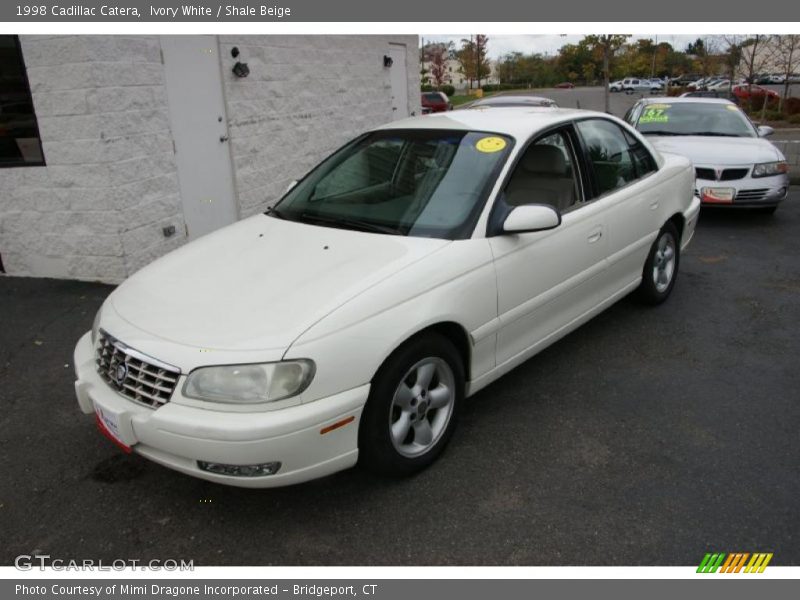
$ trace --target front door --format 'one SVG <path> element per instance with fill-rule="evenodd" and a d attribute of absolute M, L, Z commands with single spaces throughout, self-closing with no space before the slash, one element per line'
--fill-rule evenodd
<path fill-rule="evenodd" d="M 397 120 L 409 117 L 408 88 L 406 57 L 406 46 L 403 44 L 395 44 L 393 43 L 389 45 L 389 55 L 392 59 L 393 63 L 390 68 L 392 103 L 392 116 L 393 120 Z"/>
<path fill-rule="evenodd" d="M 499 365 L 547 344 L 550 339 L 596 306 L 605 268 L 606 250 L 604 206 L 597 202 L 584 203 L 583 184 L 574 149 L 577 142 L 569 127 L 544 136 L 524 150 L 507 184 L 502 201 L 511 206 L 530 204 L 550 204 L 562 212 L 562 224 L 549 231 L 499 235 L 489 238 L 495 259 L 498 293 L 498 313 L 501 324 L 497 340 L 497 361 Z"/>
<path fill-rule="evenodd" d="M 216 36 L 183 35 L 161 37 L 169 111 L 169 119 L 175 146 L 175 152 L 179 183 L 188 237 L 194 239 L 236 221 L 237 215 L 222 84 L 219 50 Z"/>

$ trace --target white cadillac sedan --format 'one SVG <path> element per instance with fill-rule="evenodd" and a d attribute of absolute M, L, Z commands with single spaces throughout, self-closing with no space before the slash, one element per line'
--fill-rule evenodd
<path fill-rule="evenodd" d="M 787 196 L 789 184 L 788 167 L 785 157 L 775 146 L 763 138 L 773 133 L 772 128 L 766 126 L 756 127 L 734 103 L 726 99 L 683 97 L 642 99 L 629 110 L 624 119 L 642 133 L 661 151 L 684 155 L 693 162 L 697 179 L 695 193 L 704 204 L 741 208 L 752 208 L 772 214 Z"/>
<path fill-rule="evenodd" d="M 197 240 L 142 269 L 110 294 L 75 350 L 78 405 L 117 446 L 184 473 L 225 484 L 252 487 L 280 486 L 317 478 L 361 463 L 382 473 L 409 474 L 436 460 L 453 434 L 462 401 L 633 291 L 650 304 L 665 301 L 675 284 L 681 252 L 693 235 L 701 202 L 693 196 L 693 171 L 687 158 L 658 153 L 645 138 L 621 121 L 601 113 L 547 108 L 498 108 L 487 111 L 458 111 L 398 121 L 357 138 L 330 156 L 289 190 L 274 208 Z"/>

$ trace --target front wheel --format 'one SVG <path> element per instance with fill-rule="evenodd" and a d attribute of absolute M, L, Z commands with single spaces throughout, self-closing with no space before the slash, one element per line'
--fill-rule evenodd
<path fill-rule="evenodd" d="M 678 231 L 673 223 L 668 222 L 660 231 L 650 250 L 643 269 L 642 281 L 637 291 L 638 298 L 646 303 L 655 305 L 664 302 L 672 291 L 677 276 L 680 259 L 680 248 Z"/>
<path fill-rule="evenodd" d="M 449 440 L 455 427 L 464 387 L 464 367 L 459 353 L 448 339 L 436 333 L 428 333 L 413 339 L 402 346 L 384 363 L 373 380 L 370 394 L 361 419 L 359 434 L 359 462 L 373 471 L 389 475 L 408 475 L 427 467 L 440 455 Z"/>

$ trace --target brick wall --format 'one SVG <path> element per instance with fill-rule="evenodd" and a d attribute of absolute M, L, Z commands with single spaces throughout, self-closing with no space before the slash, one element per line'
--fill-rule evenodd
<path fill-rule="evenodd" d="M 322 158 L 360 133 L 392 120 L 390 70 L 383 66 L 383 56 L 389 52 L 389 42 L 407 45 L 408 110 L 420 114 L 418 51 L 417 36 L 219 36 L 232 156 L 241 217 L 248 216 L 262 211 L 281 196 L 291 181 L 302 176 Z M 233 59 L 230 52 L 234 46 L 241 52 L 237 60 L 248 63 L 250 74 L 247 78 L 237 78 L 232 72 Z"/>
<path fill-rule="evenodd" d="M 158 38 L 153 36 L 20 36 L 47 167 L 0 168 L 0 250 L 7 273 L 15 274 L 118 282 L 156 256 L 180 244 L 181 238 L 165 239 L 156 225 L 169 222 L 183 232 L 177 177 L 173 156 Z"/>
<path fill-rule="evenodd" d="M 173 149 L 158 36 L 20 36 L 47 167 L 0 168 L 0 252 L 8 274 L 119 282 L 152 260 L 185 242 L 181 201 Z M 259 212 L 278 198 L 291 180 L 299 177 L 325 155 L 358 134 L 392 119 L 390 73 L 381 62 L 390 42 L 406 43 L 409 108 L 419 114 L 419 77 L 417 36 L 221 36 L 219 40 L 236 190 L 241 218 Z M 239 59 L 249 64 L 250 76 L 241 80 L 231 73 L 233 45 L 241 50 Z M 165 239 L 161 228 L 175 224 L 177 235 Z"/>

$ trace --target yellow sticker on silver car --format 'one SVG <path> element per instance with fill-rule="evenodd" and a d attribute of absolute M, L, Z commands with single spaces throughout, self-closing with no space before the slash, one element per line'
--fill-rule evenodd
<path fill-rule="evenodd" d="M 639 120 L 639 124 L 656 123 L 665 123 L 669 122 L 669 116 L 667 111 L 671 107 L 668 105 L 648 105 L 645 109 Z"/>
<path fill-rule="evenodd" d="M 475 143 L 475 147 L 478 151 L 486 153 L 494 153 L 503 150 L 506 146 L 506 141 L 502 138 L 494 136 L 489 136 L 480 139 Z"/>

